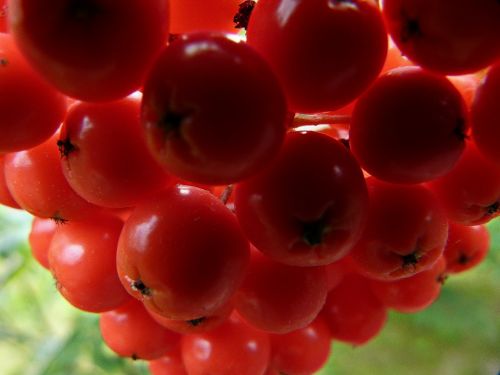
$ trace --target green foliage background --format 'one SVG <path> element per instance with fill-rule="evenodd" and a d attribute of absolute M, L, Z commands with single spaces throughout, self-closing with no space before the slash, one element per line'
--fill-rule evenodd
<path fill-rule="evenodd" d="M 415 375 L 496 375 L 500 370 L 500 220 L 488 225 L 492 236 L 492 247 L 486 261 L 474 270 L 462 275 L 451 277 L 447 282 L 438 301 L 426 311 L 411 315 L 392 313 L 385 329 L 375 340 L 362 347 L 355 348 L 339 343 L 333 343 L 331 359 L 320 375 L 375 375 L 380 374 Z M 99 375 L 124 374 L 137 375 L 148 374 L 147 365 L 141 362 L 118 358 L 105 347 L 101 340 L 98 328 L 98 316 L 80 312 L 73 308 L 58 295 L 50 274 L 35 263 L 31 256 L 27 241 L 31 220 L 28 214 L 1 207 L 0 212 L 0 375 Z"/>

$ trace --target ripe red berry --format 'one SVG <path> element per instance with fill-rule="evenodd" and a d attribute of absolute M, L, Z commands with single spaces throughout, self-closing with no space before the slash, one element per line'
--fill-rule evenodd
<path fill-rule="evenodd" d="M 369 286 L 370 281 L 359 275 L 351 273 L 344 278 L 340 284 L 329 293 L 327 300 L 321 314 L 330 328 L 331 338 L 355 345 L 363 345 L 376 336 L 384 326 L 387 319 L 387 310 L 383 303 L 374 295 Z"/>
<path fill-rule="evenodd" d="M 312 132 L 292 132 L 287 135 L 285 143 L 277 159 L 256 175 L 236 185 L 235 207 L 238 218 L 249 239 L 261 251 L 273 259 L 286 264 L 300 266 L 315 266 L 328 264 L 345 256 L 358 239 L 365 223 L 368 201 L 365 181 L 357 163 L 343 144 L 323 134 Z"/>
<path fill-rule="evenodd" d="M 331 1 L 319 0 L 259 0 L 250 18 L 247 35 L 249 44 L 262 54 L 274 69 L 284 87 L 291 111 L 299 112 L 315 112 L 335 110 L 351 102 L 376 78 L 383 66 L 387 50 L 387 37 L 382 16 L 378 7 L 374 1 L 358 0 Z"/>
<path fill-rule="evenodd" d="M 168 33 L 168 0 L 158 0 L 145 2 L 141 0 L 130 0 L 126 2 L 105 0 L 53 0 L 49 2 L 42 0 L 9 0 L 9 19 L 10 29 L 20 49 L 35 69 L 42 73 L 45 78 L 66 95 L 87 101 L 105 101 L 121 98 L 138 89 L 142 84 L 146 73 L 157 54 L 167 41 Z"/>
<path fill-rule="evenodd" d="M 423 68 L 444 74 L 463 74 L 475 72 L 490 65 L 500 54 L 500 8 L 496 0 L 383 0 L 383 11 L 389 33 L 394 41 L 405 55 Z"/>
<path fill-rule="evenodd" d="M 454 222 L 466 225 L 477 225 L 486 223 L 500 215 L 500 167 L 483 156 L 472 142 L 469 142 L 468 146 L 456 166 L 446 175 L 436 180 L 432 181 L 429 185 L 430 189 L 434 192 L 445 209 L 449 219 Z"/>
<path fill-rule="evenodd" d="M 384 303 L 386 307 L 391 308 L 399 312 L 408 313 L 412 313 L 424 310 L 432 304 L 438 297 L 440 293 L 442 285 L 446 278 L 447 267 L 445 257 L 441 256 L 431 268 L 414 275 L 410 277 L 393 281 L 377 281 L 373 280 L 370 285 L 376 296 Z"/>
<path fill-rule="evenodd" d="M 280 335 L 274 334 L 270 335 L 271 343 L 271 366 L 278 370 L 280 374 L 306 375 L 314 373 L 320 370 L 326 362 L 330 354 L 331 338 L 329 327 L 320 315 L 312 323 L 305 327 L 289 333 Z"/>
<path fill-rule="evenodd" d="M 459 92 L 446 78 L 432 74 L 416 67 L 407 67 L 389 71 L 378 79 L 358 100 L 353 113 L 349 136 L 351 150 L 363 168 L 372 175 L 380 179 L 395 183 L 418 183 L 434 179 L 448 172 L 456 163 L 465 147 L 465 141 L 468 124 L 465 105 Z"/>
<path fill-rule="evenodd" d="M 0 33 L 0 134 L 0 152 L 4 153 L 24 150 L 34 147 L 48 139 L 56 131 L 64 117 L 66 110 L 66 101 L 65 97 L 44 81 L 28 64 L 20 53 L 10 34 Z"/>
<path fill-rule="evenodd" d="M 0 155 L 0 204 L 14 208 L 18 209 L 21 208 L 17 202 L 14 199 L 11 193 L 8 188 L 5 173 L 5 157 L 2 155 Z"/>
<path fill-rule="evenodd" d="M 118 240 L 123 223 L 120 219 L 110 216 L 94 216 L 91 221 L 67 223 L 56 230 L 51 242 L 48 255 L 49 265 L 59 291 L 71 304 L 82 310 L 92 312 L 102 312 L 116 309 L 130 298 L 120 282 L 116 269 L 116 254 Z"/>
<path fill-rule="evenodd" d="M 372 278 L 384 280 L 393 280 L 408 277 L 431 267 L 437 260 L 442 253 L 445 245 L 448 231 L 448 221 L 438 202 L 432 193 L 422 185 L 398 185 L 386 183 L 370 177 L 367 182 L 370 198 L 370 203 L 367 226 L 360 239 L 354 247 L 351 253 L 352 258 L 355 262 L 357 271 Z"/>
<path fill-rule="evenodd" d="M 48 254 L 51 242 L 55 232 L 57 225 L 55 221 L 51 219 L 46 219 L 35 217 L 33 221 L 28 239 L 33 257 L 37 260 L 40 265 L 49 270 L 49 265 Z"/>
<path fill-rule="evenodd" d="M 444 252 L 444 256 L 446 259 L 446 271 L 450 273 L 460 273 L 475 267 L 483 261 L 487 255 L 490 247 L 490 236 L 487 228 L 483 225 L 471 226 L 467 226 L 451 223 L 449 229 L 448 240 Z"/>
<path fill-rule="evenodd" d="M 500 128 L 498 116 L 498 106 L 500 95 L 500 61 L 488 71 L 486 76 L 476 92 L 471 109 L 472 119 L 472 135 L 479 151 L 500 167 L 500 148 L 499 144 L 500 134 Z"/>
<path fill-rule="evenodd" d="M 164 328 L 155 322 L 148 314 L 141 302 L 131 298 L 130 301 L 115 310 L 101 314 L 99 324 L 102 337 L 107 346 L 120 356 L 135 359 L 153 360 L 161 358 L 169 351 L 175 348 L 179 343 L 180 336 Z"/>
<path fill-rule="evenodd" d="M 142 106 L 142 119 L 147 140 L 151 151 L 168 171 L 186 180 L 206 184 L 228 184 L 250 176 L 276 155 L 285 135 L 286 103 L 279 84 L 268 66 L 256 52 L 244 43 L 236 43 L 221 35 L 213 34 L 194 34 L 177 40 L 164 50 L 149 75 L 145 85 Z"/>
<path fill-rule="evenodd" d="M 123 228 L 118 246 L 117 263 L 120 278 L 127 291 L 145 303 L 148 309 L 168 318 L 187 321 L 210 316 L 229 301 L 243 279 L 249 256 L 249 245 L 240 228 L 235 216 L 215 197 L 209 192 L 195 187 L 178 185 L 153 196 L 136 207 Z"/>
<path fill-rule="evenodd" d="M 97 214 L 102 209 L 88 202 L 75 193 L 68 183 L 63 173 L 57 143 L 58 135 L 56 134 L 45 142 L 31 149 L 5 155 L 5 174 L 8 188 L 16 202 L 25 210 L 38 217 L 51 218 L 59 222 L 65 222 L 69 220 L 83 220 Z"/>
<path fill-rule="evenodd" d="M 173 182 L 173 180 L 154 159 L 149 152 L 144 139 L 140 122 L 140 100 L 128 98 L 118 101 L 97 104 L 81 102 L 74 104 L 68 112 L 62 128 L 58 143 L 62 156 L 63 172 L 72 188 L 87 201 L 106 207 L 132 207 L 151 194 Z"/>
<path fill-rule="evenodd" d="M 176 347 L 175 349 L 168 351 L 165 355 L 158 359 L 149 362 L 149 369 L 152 375 L 188 375 L 184 366 L 181 354 L 180 348 Z"/>
<path fill-rule="evenodd" d="M 204 375 L 208 374 L 227 375 L 263 375 L 267 368 L 270 356 L 270 344 L 268 334 L 249 326 L 236 316 L 231 316 L 224 324 L 209 332 L 183 336 L 182 341 L 182 354 L 187 373 L 191 375 Z"/>
<path fill-rule="evenodd" d="M 189 320 L 181 320 L 169 319 L 153 311 L 147 310 L 157 323 L 170 330 L 182 334 L 190 334 L 207 332 L 215 328 L 220 325 L 229 317 L 233 310 L 233 302 L 231 301 L 215 311 L 211 315 Z"/>
<path fill-rule="evenodd" d="M 235 295 L 235 307 L 239 314 L 251 325 L 266 332 L 281 333 L 288 333 L 306 326 L 314 320 L 323 306 L 327 295 L 327 279 L 324 267 L 299 267 L 285 265 L 274 261 L 253 249 L 249 268 L 245 280 Z"/>

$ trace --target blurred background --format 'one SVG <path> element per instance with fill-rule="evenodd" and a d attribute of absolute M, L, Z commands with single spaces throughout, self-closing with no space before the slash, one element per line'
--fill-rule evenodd
<path fill-rule="evenodd" d="M 380 335 L 365 346 L 356 348 L 338 343 L 333 344 L 329 364 L 318 374 L 351 375 L 376 375 L 380 374 L 415 375 L 497 375 L 500 371 L 500 219 L 488 226 L 492 239 L 492 247 L 486 261 L 474 270 L 448 279 L 437 302 L 424 312 L 410 315 L 392 313 L 386 326 Z M 58 295 L 51 275 L 32 259 L 27 240 L 32 218 L 24 212 L 0 207 L 0 375 L 77 375 L 148 374 L 147 365 L 142 362 L 119 358 L 103 345 L 99 332 L 97 315 L 79 312 Z"/>

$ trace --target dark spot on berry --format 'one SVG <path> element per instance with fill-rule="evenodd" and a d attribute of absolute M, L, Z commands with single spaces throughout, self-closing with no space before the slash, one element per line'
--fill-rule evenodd
<path fill-rule="evenodd" d="M 323 213 L 319 219 L 311 221 L 305 222 L 301 222 L 302 228 L 302 240 L 309 246 L 313 246 L 318 245 L 322 243 L 325 235 L 330 229 L 328 225 L 329 220 L 330 216 L 328 210 Z"/>
<path fill-rule="evenodd" d="M 250 0 L 246 0 L 239 5 L 239 9 L 235 16 L 234 15 L 233 21 L 235 24 L 235 28 L 240 29 L 247 29 L 250 18 L 256 3 L 256 1 Z"/>
<path fill-rule="evenodd" d="M 1 58 L 0 61 L 0 66 L 5 67 L 9 64 L 8 60 L 5 58 Z"/>
<path fill-rule="evenodd" d="M 139 359 L 138 355 L 135 353 L 134 352 L 131 356 L 131 359 L 135 361 Z"/>
<path fill-rule="evenodd" d="M 143 296 L 150 296 L 151 294 L 151 289 L 146 286 L 143 282 L 141 279 L 134 281 L 131 286 L 133 290 L 139 291 Z"/>
<path fill-rule="evenodd" d="M 500 203 L 498 202 L 496 202 L 491 205 L 487 207 L 486 214 L 492 216 L 490 215 L 494 215 L 499 212 L 500 207 Z"/>
<path fill-rule="evenodd" d="M 159 127 L 164 130 L 166 137 L 171 135 L 176 137 L 180 137 L 181 133 L 180 129 L 186 120 L 191 114 L 191 112 L 185 111 L 167 110 L 161 119 L 158 124 Z"/>
<path fill-rule="evenodd" d="M 419 262 L 421 258 L 421 256 L 418 251 L 414 251 L 413 253 L 402 256 L 402 260 L 403 264 L 402 265 L 404 269 L 406 269 L 411 268 L 415 270 L 416 266 Z"/>
<path fill-rule="evenodd" d="M 60 213 L 56 212 L 51 218 L 55 223 L 55 224 L 59 226 L 59 225 L 63 225 L 67 223 L 68 221 L 68 219 L 64 218 Z"/>
<path fill-rule="evenodd" d="M 443 286 L 449 277 L 449 275 L 445 273 L 441 273 L 436 277 L 436 281 Z"/>
<path fill-rule="evenodd" d="M 453 130 L 454 135 L 461 141 L 463 141 L 469 138 L 469 137 L 466 132 L 466 123 L 464 119 L 462 118 L 458 118 L 460 119 L 457 119 L 455 128 Z"/>
<path fill-rule="evenodd" d="M 205 317 L 201 317 L 199 318 L 198 318 L 186 321 L 186 323 L 193 327 L 196 327 L 202 324 L 207 318 Z"/>
<path fill-rule="evenodd" d="M 60 139 L 57 141 L 57 145 L 60 153 L 61 158 L 66 158 L 73 152 L 77 150 L 76 145 L 72 144 L 69 137 L 64 138 L 66 139 Z"/>
<path fill-rule="evenodd" d="M 420 26 L 419 21 L 415 19 L 411 18 L 407 18 L 406 22 L 404 24 L 401 34 L 401 40 L 404 44 L 405 43 L 415 38 L 420 37 L 422 36 L 422 32 Z"/>
<path fill-rule="evenodd" d="M 467 255 L 468 254 L 462 253 L 458 256 L 457 263 L 461 265 L 465 265 L 469 263 L 471 259 L 472 258 Z"/>

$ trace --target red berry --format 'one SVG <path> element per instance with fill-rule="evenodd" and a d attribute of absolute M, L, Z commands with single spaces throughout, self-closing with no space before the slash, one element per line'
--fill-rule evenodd
<path fill-rule="evenodd" d="M 434 179 L 448 172 L 456 163 L 465 147 L 465 141 L 467 129 L 467 122 L 465 105 L 459 92 L 446 78 L 432 74 L 416 67 L 407 67 L 389 71 L 381 77 L 358 99 L 353 113 L 349 139 L 352 152 L 366 171 L 377 178 L 394 183 L 418 183 Z"/>
<path fill-rule="evenodd" d="M 48 3 L 44 0 L 9 0 L 10 29 L 20 49 L 35 69 L 42 73 L 45 78 L 66 95 L 87 101 L 106 101 L 121 98 L 140 88 L 147 72 L 159 51 L 166 44 L 168 33 L 168 0 L 158 0 L 145 2 L 141 0 L 130 0 L 125 2 L 110 0 L 52 0 Z"/>
<path fill-rule="evenodd" d="M 430 191 L 421 185 L 398 185 L 382 182 L 372 177 L 367 180 L 370 197 L 370 206 L 367 226 L 360 240 L 354 247 L 351 253 L 352 258 L 355 262 L 357 271 L 372 278 L 384 280 L 393 280 L 408 277 L 431 267 L 437 260 L 442 253 L 445 245 L 448 231 L 448 221 L 438 202 Z"/>
<path fill-rule="evenodd" d="M 327 281 L 324 267 L 298 267 L 285 265 L 275 262 L 254 249 L 246 278 L 236 294 L 235 301 L 236 310 L 249 324 L 264 331 L 276 333 L 287 333 L 305 327 L 315 319 L 323 306 L 327 295 Z"/>
<path fill-rule="evenodd" d="M 116 269 L 116 255 L 118 239 L 123 225 L 121 220 L 112 216 L 95 216 L 92 221 L 82 222 L 73 222 L 63 225 L 56 230 L 50 244 L 48 258 L 51 271 L 56 281 L 56 285 L 61 294 L 73 305 L 82 310 L 92 312 L 102 312 L 115 309 L 131 298 L 121 284 Z"/>
<path fill-rule="evenodd" d="M 346 105 L 357 97 L 376 78 L 383 66 L 387 50 L 387 37 L 381 13 L 374 1 L 358 0 L 331 1 L 319 0 L 260 0 L 255 7 L 249 22 L 247 35 L 249 44 L 262 54 L 270 64 L 279 78 L 285 90 L 290 109 L 297 112 L 310 112 L 331 111 Z"/>
<path fill-rule="evenodd" d="M 34 147 L 48 139 L 57 129 L 64 118 L 66 110 L 66 98 L 43 80 L 28 64 L 19 52 L 17 47 L 9 34 L 0 33 L 0 131 L 2 135 L 0 139 L 0 153 L 19 151 Z"/>
<path fill-rule="evenodd" d="M 215 34 L 195 34 L 178 39 L 163 51 L 149 75 L 145 85 L 142 106 L 142 119 L 147 140 L 152 152 L 168 171 L 186 180 L 206 184 L 228 184 L 250 176 L 272 159 L 279 150 L 285 134 L 286 104 L 281 88 L 270 69 L 258 54 L 246 44 L 234 42 L 224 36 Z"/>
<path fill-rule="evenodd" d="M 476 92 L 471 109 L 472 119 L 472 135 L 479 151 L 500 167 L 500 149 L 499 145 L 500 133 L 500 128 L 498 116 L 498 106 L 500 95 L 500 61 L 488 71 L 486 76 Z"/>
<path fill-rule="evenodd" d="M 143 136 L 139 119 L 140 109 L 140 102 L 136 99 L 127 98 L 122 100 L 101 104 L 96 104 L 81 102 L 75 104 L 70 108 L 61 131 L 58 143 L 62 156 L 63 171 L 72 188 L 87 201 L 106 207 L 130 207 L 135 205 L 146 197 L 173 182 L 172 178 L 164 172 L 150 154 Z"/>
<path fill-rule="evenodd" d="M 406 56 L 424 68 L 444 74 L 463 74 L 475 72 L 490 65 L 500 54 L 500 8 L 496 0 L 383 0 L 383 11 L 389 33 L 402 52 Z"/>
<path fill-rule="evenodd" d="M 190 186 L 178 185 L 152 197 L 136 207 L 123 228 L 118 246 L 117 263 L 120 278 L 127 291 L 145 303 L 148 309 L 170 319 L 191 320 L 210 316 L 229 301 L 243 279 L 249 256 L 249 245 L 241 230 L 235 217 L 220 201 L 207 191 Z"/>
<path fill-rule="evenodd" d="M 28 239 L 33 257 L 37 260 L 40 265 L 49 270 L 49 265 L 48 254 L 51 242 L 55 232 L 57 225 L 55 221 L 51 219 L 46 219 L 35 217 L 33 221 Z"/>
<path fill-rule="evenodd" d="M 361 171 L 357 163 L 343 144 L 325 135 L 313 132 L 292 132 L 287 135 L 284 147 L 276 160 L 253 177 L 237 185 L 235 203 L 236 213 L 241 224 L 251 242 L 261 251 L 275 260 L 286 264 L 300 266 L 315 266 L 328 264 L 345 256 L 358 239 L 365 224 L 368 203 L 366 185 Z"/>
<path fill-rule="evenodd" d="M 465 225 L 477 225 L 489 222 L 500 214 L 500 167 L 484 157 L 473 143 L 469 142 L 468 146 L 458 163 L 448 174 L 430 183 L 429 186 L 444 207 L 448 216 L 451 221 Z"/>
<path fill-rule="evenodd" d="M 182 340 L 182 355 L 188 375 L 205 375 L 209 374 L 226 375 L 263 375 L 267 368 L 270 356 L 270 344 L 268 334 L 251 327 L 235 316 L 231 316 L 224 324 L 209 332 L 184 336 Z"/>
<path fill-rule="evenodd" d="M 178 345 L 180 337 L 179 335 L 168 330 L 157 324 L 149 315 L 142 304 L 142 303 L 132 298 L 129 302 L 115 310 L 101 314 L 100 319 L 100 330 L 104 341 L 110 349 L 120 356 L 135 359 L 154 360 L 162 357 L 170 350 L 174 349 Z"/>
<path fill-rule="evenodd" d="M 5 155 L 5 175 L 8 188 L 16 202 L 25 210 L 38 217 L 51 218 L 59 222 L 65 222 L 69 220 L 83 220 L 99 213 L 100 208 L 88 202 L 75 193 L 68 183 L 63 173 L 57 143 L 58 134 L 56 134 L 45 142 L 31 149 Z"/>
<path fill-rule="evenodd" d="M 483 225 L 471 226 L 467 226 L 451 223 L 449 229 L 448 240 L 444 252 L 444 256 L 446 259 L 446 270 L 450 273 L 459 273 L 470 269 L 481 263 L 487 255 L 490 247 L 490 236 L 487 228 Z"/>
<path fill-rule="evenodd" d="M 331 341 L 329 328 L 322 317 L 318 317 L 312 323 L 305 327 L 289 333 L 281 335 L 274 334 L 270 335 L 271 343 L 271 365 L 282 373 L 297 375 L 308 375 L 320 370 L 326 362 L 330 353 Z"/>
<path fill-rule="evenodd" d="M 372 281 L 371 287 L 376 296 L 388 307 L 400 312 L 407 313 L 414 313 L 425 309 L 431 305 L 438 297 L 446 276 L 447 267 L 445 257 L 441 256 L 431 268 L 414 275 L 410 277 L 393 281 Z"/>
<path fill-rule="evenodd" d="M 330 292 L 322 312 L 322 316 L 329 327 L 332 338 L 355 345 L 361 345 L 366 343 L 377 335 L 383 327 L 387 319 L 387 310 L 381 301 L 374 295 L 369 286 L 369 280 L 352 273 L 345 277 L 339 285 Z"/>

